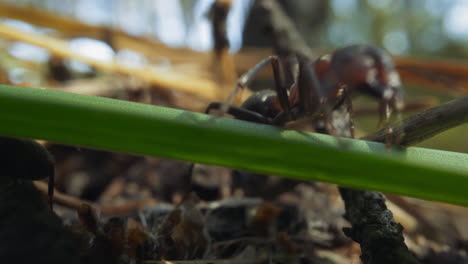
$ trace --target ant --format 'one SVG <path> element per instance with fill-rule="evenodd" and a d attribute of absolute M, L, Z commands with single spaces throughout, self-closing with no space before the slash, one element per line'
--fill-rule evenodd
<path fill-rule="evenodd" d="M 271 56 L 260 62 L 240 77 L 236 87 L 225 103 L 215 102 L 210 103 L 205 112 L 207 114 L 212 110 L 219 110 L 223 113 L 227 113 L 241 120 L 273 125 L 282 126 L 289 122 L 298 120 L 307 117 L 316 118 L 316 130 L 323 129 L 332 135 L 354 137 L 354 130 L 350 115 L 352 111 L 350 96 L 356 91 L 375 98 L 380 101 L 380 121 L 388 122 L 392 113 L 400 111 L 403 106 L 403 94 L 398 73 L 395 69 L 392 59 L 384 50 L 370 45 L 353 45 L 336 50 L 333 54 L 321 56 L 313 64 L 304 56 L 297 55 L 298 70 L 296 74 L 291 71 L 285 71 L 280 63 L 280 59 L 276 56 Z M 270 64 L 272 65 L 275 86 L 275 90 L 266 90 L 255 93 L 245 101 L 240 107 L 230 105 L 236 93 L 250 84 L 253 77 Z M 285 84 L 285 78 L 288 74 L 294 76 L 292 84 Z M 338 121 L 335 117 L 335 113 L 342 114 Z"/>

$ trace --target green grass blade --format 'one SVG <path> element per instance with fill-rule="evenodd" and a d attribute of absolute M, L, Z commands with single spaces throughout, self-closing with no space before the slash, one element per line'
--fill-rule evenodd
<path fill-rule="evenodd" d="M 109 150 L 170 158 L 248 170 L 260 173 L 280 175 L 300 179 L 325 181 L 352 187 L 369 189 L 464 205 L 468 205 L 468 155 L 459 153 L 417 148 L 409 148 L 388 153 L 382 144 L 357 140 L 343 139 L 344 146 L 339 146 L 335 138 L 325 135 L 284 130 L 264 125 L 223 118 L 214 119 L 206 115 L 185 111 L 97 97 L 72 94 L 54 91 L 0 85 L 0 134 L 4 135 L 42 139 L 67 144 L 78 145 Z"/>

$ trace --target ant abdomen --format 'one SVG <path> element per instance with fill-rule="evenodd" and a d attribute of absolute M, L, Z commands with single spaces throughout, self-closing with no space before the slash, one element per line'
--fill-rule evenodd
<path fill-rule="evenodd" d="M 241 106 L 243 108 L 260 114 L 261 115 L 272 119 L 278 115 L 282 110 L 277 98 L 276 92 L 272 90 L 264 90 L 255 93 L 246 100 Z"/>

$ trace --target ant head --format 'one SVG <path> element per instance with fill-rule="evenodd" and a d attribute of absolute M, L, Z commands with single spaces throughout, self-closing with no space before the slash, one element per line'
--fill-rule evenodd
<path fill-rule="evenodd" d="M 351 91 L 356 90 L 360 92 L 379 99 L 390 108 L 390 113 L 392 110 L 399 111 L 403 106 L 403 93 L 399 76 L 395 68 L 391 57 L 384 50 L 368 45 L 354 45 L 336 51 L 331 58 L 329 75 L 328 79 L 344 86 Z"/>

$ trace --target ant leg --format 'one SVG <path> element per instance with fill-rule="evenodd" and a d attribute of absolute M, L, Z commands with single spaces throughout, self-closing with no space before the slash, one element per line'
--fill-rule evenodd
<path fill-rule="evenodd" d="M 388 101 L 386 100 L 379 102 L 379 126 L 384 126 L 388 125 L 390 118 L 392 114 L 392 110 Z"/>
<path fill-rule="evenodd" d="M 304 57 L 298 55 L 299 67 L 298 85 L 299 99 L 299 104 L 304 112 L 308 113 L 312 112 L 312 105 L 317 102 L 312 102 L 313 98 L 317 98 L 320 105 L 325 105 L 327 98 L 326 92 L 324 91 L 320 82 L 317 75 L 311 65 L 310 61 Z"/>
<path fill-rule="evenodd" d="M 380 118 L 379 126 L 384 127 L 386 131 L 385 143 L 387 151 L 388 150 L 390 150 L 393 145 L 397 145 L 401 143 L 400 142 L 401 132 L 398 132 L 394 131 L 394 126 L 390 125 L 391 121 L 390 121 L 393 116 L 391 115 L 395 112 L 398 114 L 400 114 L 398 110 L 393 107 L 387 102 L 383 101 L 385 102 L 381 102 L 379 106 Z"/>
<path fill-rule="evenodd" d="M 285 88 L 284 81 L 281 69 L 279 62 L 279 58 L 276 56 L 270 56 L 260 62 L 248 71 L 240 76 L 238 80 L 235 88 L 228 97 L 224 103 L 221 108 L 220 115 L 226 112 L 234 99 L 235 95 L 242 89 L 249 85 L 255 76 L 269 64 L 272 66 L 275 83 L 275 89 L 277 93 L 280 104 L 284 111 L 289 112 L 290 107 L 289 104 L 287 89 Z"/>
<path fill-rule="evenodd" d="M 302 109 L 301 110 L 305 115 L 314 112 L 313 105 L 314 103 L 318 103 L 318 110 L 324 111 L 324 121 L 330 134 L 336 136 L 337 132 L 333 125 L 332 118 L 332 110 L 329 104 L 328 100 L 328 96 L 324 88 L 321 84 L 315 71 L 312 67 L 311 63 L 305 58 L 301 56 L 298 56 L 299 64 L 299 78 L 298 82 L 299 100 L 299 104 Z"/>
<path fill-rule="evenodd" d="M 347 129 L 349 134 L 348 134 L 350 138 L 355 138 L 354 123 L 352 118 L 351 118 L 353 111 L 352 103 L 351 98 L 349 94 L 346 90 L 344 90 L 343 95 L 344 99 L 343 103 L 345 108 L 346 108 L 347 123 Z"/>
<path fill-rule="evenodd" d="M 274 57 L 272 61 L 271 61 L 275 83 L 275 90 L 277 94 L 278 98 L 278 99 L 283 110 L 287 115 L 289 115 L 291 110 L 290 107 L 289 100 L 288 91 L 286 87 L 283 75 L 284 71 L 281 70 L 281 66 L 277 57 Z"/>
<path fill-rule="evenodd" d="M 256 112 L 236 106 L 228 105 L 227 104 L 227 108 L 225 112 L 233 116 L 237 119 L 258 123 L 265 124 L 272 124 L 272 120 Z M 210 114 L 208 113 L 212 110 L 222 110 L 223 106 L 226 106 L 225 104 L 218 102 L 211 102 L 205 111 L 205 114 Z"/>
<path fill-rule="evenodd" d="M 342 95 L 338 102 L 334 103 L 334 109 L 330 104 L 327 91 L 329 87 L 324 87 L 319 80 L 317 75 L 310 62 L 305 57 L 299 57 L 299 84 L 298 88 L 299 92 L 299 103 L 305 115 L 317 111 L 312 108 L 314 103 L 318 103 L 318 107 L 316 109 L 323 112 L 323 119 L 324 125 L 323 129 L 333 136 L 338 137 L 349 137 L 354 138 L 354 125 L 351 118 L 352 108 L 352 104 L 351 99 L 346 89 L 342 89 Z M 342 145 L 342 141 L 338 140 L 338 142 Z"/>

